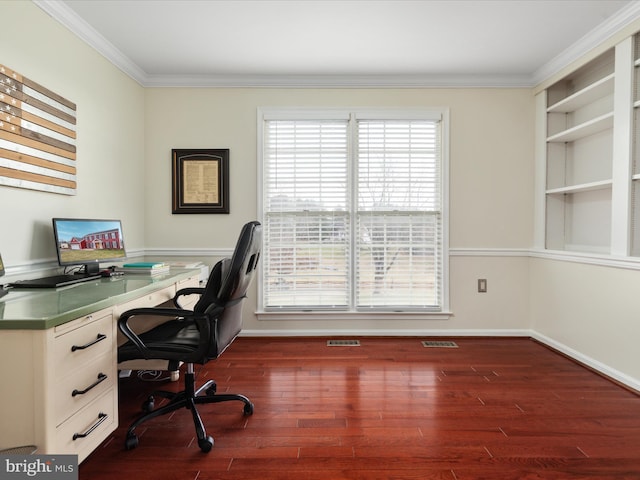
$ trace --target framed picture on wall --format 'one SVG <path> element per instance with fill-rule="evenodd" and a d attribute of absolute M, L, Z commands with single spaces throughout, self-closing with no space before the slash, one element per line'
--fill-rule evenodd
<path fill-rule="evenodd" d="M 229 149 L 172 149 L 172 214 L 213 214 L 218 213 L 229 214 Z"/>

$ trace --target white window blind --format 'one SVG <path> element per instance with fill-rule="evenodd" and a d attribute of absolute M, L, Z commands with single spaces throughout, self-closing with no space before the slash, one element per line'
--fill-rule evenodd
<path fill-rule="evenodd" d="M 326 114 L 313 119 L 309 112 L 304 112 L 297 117 L 263 119 L 262 177 L 262 203 L 265 244 L 261 284 L 262 306 L 266 311 L 276 309 L 307 310 L 440 310 L 442 305 L 442 214 L 440 124 L 438 119 L 415 120 L 366 118 L 357 116 L 328 118 Z"/>
<path fill-rule="evenodd" d="M 357 125 L 357 210 L 356 261 L 356 307 L 386 307 L 393 308 L 412 307 L 437 308 L 439 304 L 441 229 L 439 122 L 430 121 L 376 120 L 358 120 Z"/>
<path fill-rule="evenodd" d="M 266 122 L 264 133 L 264 218 L 265 242 L 263 294 L 265 307 L 347 308 L 349 303 L 349 289 L 350 267 L 348 241 L 350 234 L 348 179 L 348 124 L 346 120 L 274 120 Z"/>

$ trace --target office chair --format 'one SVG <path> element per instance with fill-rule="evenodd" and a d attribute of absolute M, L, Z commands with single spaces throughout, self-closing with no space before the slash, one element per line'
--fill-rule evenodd
<path fill-rule="evenodd" d="M 153 393 L 170 399 L 169 403 L 155 410 L 153 394 L 143 406 L 144 413 L 130 425 L 126 435 L 125 446 L 127 450 L 135 448 L 138 444 L 135 428 L 148 420 L 182 408 L 191 410 L 200 449 L 209 453 L 215 441 L 208 435 L 195 405 L 236 400 L 244 402 L 244 415 L 252 415 L 254 406 L 246 396 L 238 394 L 216 394 L 216 382 L 212 380 L 195 389 L 194 363 L 203 364 L 219 357 L 242 330 L 242 306 L 246 293 L 255 273 L 261 249 L 262 228 L 259 222 L 252 221 L 244 225 L 240 234 L 232 257 L 221 260 L 214 267 L 204 288 L 185 288 L 178 291 L 174 298 L 175 308 L 137 308 L 125 312 L 119 317 L 118 328 L 129 340 L 118 348 L 118 362 L 135 359 L 168 359 L 176 367 L 182 361 L 186 364 L 186 373 L 184 377 L 184 390 L 178 393 L 161 391 Z M 171 319 L 144 333 L 135 334 L 129 324 L 144 315 L 165 316 Z M 192 311 L 181 309 L 179 301 L 180 296 L 199 294 L 199 299 Z"/>

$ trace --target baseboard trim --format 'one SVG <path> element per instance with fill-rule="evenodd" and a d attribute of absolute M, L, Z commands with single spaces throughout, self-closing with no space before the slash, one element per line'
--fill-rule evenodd
<path fill-rule="evenodd" d="M 623 373 L 568 346 L 560 342 L 554 340 L 538 332 L 532 331 L 531 338 L 563 354 L 588 368 L 593 370 L 617 383 L 621 384 L 637 393 L 640 393 L 640 380 Z"/>
<path fill-rule="evenodd" d="M 303 330 L 295 329 L 261 329 L 257 330 L 243 330 L 240 335 L 248 337 L 314 337 L 357 336 L 361 337 L 372 336 L 381 336 L 396 337 L 400 336 L 409 337 L 532 337 L 532 332 L 527 329 L 458 329 L 454 330 L 450 329 L 405 329 L 401 330 L 395 329 L 307 329 Z"/>

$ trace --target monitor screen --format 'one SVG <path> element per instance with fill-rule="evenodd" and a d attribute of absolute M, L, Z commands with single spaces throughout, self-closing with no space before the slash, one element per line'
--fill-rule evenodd
<path fill-rule="evenodd" d="M 53 229 L 58 261 L 61 266 L 84 265 L 86 273 L 98 272 L 100 263 L 121 261 L 126 258 L 124 239 L 120 220 L 85 219 L 53 218 Z"/>

